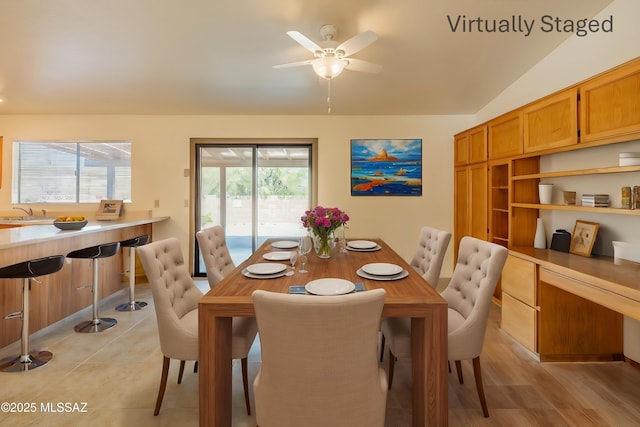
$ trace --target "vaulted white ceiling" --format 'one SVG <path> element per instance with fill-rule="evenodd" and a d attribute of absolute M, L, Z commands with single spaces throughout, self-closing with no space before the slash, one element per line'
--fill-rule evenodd
<path fill-rule="evenodd" d="M 380 114 L 389 115 L 468 114 L 477 111 L 572 34 L 564 31 L 542 31 L 541 19 L 544 15 L 573 20 L 592 17 L 612 0 L 251 0 L 3 0 L 0 4 L 0 99 L 0 114 L 278 114 L 327 114 L 327 81 L 317 77 L 310 66 L 282 69 L 271 68 L 275 64 L 312 59 L 312 55 L 285 34 L 294 29 L 320 43 L 319 28 L 324 24 L 338 25 L 337 41 L 343 41 L 367 29 L 377 32 L 379 39 L 353 57 L 383 65 L 379 75 L 346 70 L 331 83 L 332 114 Z M 477 32 L 476 18 L 502 23 L 503 32 Z M 536 21 L 528 37 L 522 20 Z M 463 32 L 462 21 L 473 26 L 472 31 Z M 451 26 L 461 17 L 455 32 Z"/>

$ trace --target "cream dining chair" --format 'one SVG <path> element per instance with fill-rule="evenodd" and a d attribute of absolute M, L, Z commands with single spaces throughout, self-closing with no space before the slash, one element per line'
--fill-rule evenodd
<path fill-rule="evenodd" d="M 377 362 L 377 336 L 385 295 L 383 288 L 339 296 L 312 296 L 275 293 L 258 290 L 253 293 L 253 298 L 261 345 L 262 363 L 254 382 L 254 390 L 257 424 L 261 427 L 371 427 L 384 425 L 387 390 L 386 374 Z"/>
<path fill-rule="evenodd" d="M 463 382 L 460 360 L 472 359 L 476 385 L 484 416 L 489 417 L 487 405 L 482 383 L 480 360 L 492 297 L 508 254 L 508 250 L 502 246 L 472 237 L 466 236 L 461 239 L 457 262 L 451 279 L 447 287 L 441 294 L 448 304 L 448 360 L 454 360 L 460 383 Z M 389 335 L 393 334 L 405 337 L 390 339 L 389 388 L 393 377 L 393 357 L 411 357 L 410 332 L 410 323 L 407 328 L 385 331 Z"/>
<path fill-rule="evenodd" d="M 158 415 L 162 404 L 171 359 L 181 360 L 178 380 L 180 385 L 186 360 L 197 361 L 198 355 L 198 303 L 203 294 L 196 286 L 184 261 L 179 241 L 174 237 L 140 246 L 137 251 L 151 288 L 155 309 L 163 361 L 162 375 L 155 408 L 154 415 Z M 251 333 L 251 322 L 247 325 L 241 322 L 233 322 L 232 358 L 238 358 L 239 349 L 245 354 L 243 363 L 246 364 L 247 342 L 253 342 L 256 332 Z M 250 414 L 248 391 L 245 386 L 245 399 L 247 406 L 247 413 Z M 247 384 L 246 371 L 243 371 L 243 381 Z M 238 343 L 243 345 L 237 350 Z"/>
<path fill-rule="evenodd" d="M 236 267 L 230 255 L 226 242 L 224 229 L 220 224 L 197 232 L 196 236 L 202 257 L 205 264 L 208 282 L 212 288 Z"/>
<path fill-rule="evenodd" d="M 443 262 L 451 237 L 451 233 L 446 231 L 424 226 L 421 230 L 419 243 L 410 264 L 433 288 L 437 287 L 441 272 Z M 401 331 L 410 330 L 410 319 L 406 318 L 382 318 L 381 333 L 380 361 L 383 361 L 385 347 L 387 338 L 394 340 L 402 340 L 411 338 L 401 333 L 393 333 L 393 331 L 399 330 Z M 390 347 L 396 348 L 403 344 L 398 343 L 390 343 Z M 391 384 L 392 378 L 390 375 L 389 382 Z"/>
<path fill-rule="evenodd" d="M 209 285 L 212 290 L 228 273 L 236 268 L 230 255 L 226 242 L 224 229 L 220 225 L 216 225 L 197 232 L 196 237 L 205 266 Z M 243 383 L 247 413 L 251 415 L 248 386 L 248 355 L 257 334 L 257 326 L 255 318 L 245 317 L 233 317 L 232 322 L 232 358 L 241 360 Z"/>

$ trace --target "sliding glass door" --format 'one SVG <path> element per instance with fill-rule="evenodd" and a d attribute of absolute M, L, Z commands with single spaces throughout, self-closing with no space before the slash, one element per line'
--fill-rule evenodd
<path fill-rule="evenodd" d="M 196 230 L 219 224 L 225 229 L 227 244 L 236 265 L 243 261 L 267 238 L 283 238 L 299 236 L 302 232 L 300 217 L 310 206 L 312 198 L 311 161 L 312 145 L 308 143 L 293 144 L 289 143 L 238 144 L 222 143 L 204 143 L 196 145 Z M 205 270 L 196 241 L 194 275 L 205 276 Z"/>

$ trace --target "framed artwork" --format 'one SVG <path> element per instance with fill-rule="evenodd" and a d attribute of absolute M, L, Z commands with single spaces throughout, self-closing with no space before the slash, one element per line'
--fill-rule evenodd
<path fill-rule="evenodd" d="M 580 220 L 576 220 L 572 236 L 570 251 L 572 253 L 585 256 L 590 256 L 597 234 L 599 227 L 599 223 L 584 221 Z"/>
<path fill-rule="evenodd" d="M 422 196 L 422 139 L 351 139 L 351 196 Z"/>
<path fill-rule="evenodd" d="M 98 211 L 96 214 L 96 220 L 111 220 L 118 219 L 122 212 L 123 200 L 102 200 L 99 207 Z"/>

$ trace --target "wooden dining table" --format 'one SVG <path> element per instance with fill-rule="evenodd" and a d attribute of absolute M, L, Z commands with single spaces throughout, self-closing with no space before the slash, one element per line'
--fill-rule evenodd
<path fill-rule="evenodd" d="M 278 262 L 289 265 L 289 260 L 267 261 L 263 257 L 267 252 L 289 250 L 273 248 L 271 239 L 262 244 L 256 252 L 202 297 L 199 304 L 199 426 L 230 427 L 232 418 L 232 382 L 231 331 L 232 317 L 255 317 L 251 294 L 257 289 L 288 294 L 290 286 L 301 286 L 312 280 L 323 278 L 339 278 L 355 282 L 363 282 L 366 290 L 385 288 L 386 294 L 382 317 L 411 317 L 412 338 L 412 426 L 444 426 L 448 424 L 447 353 L 447 302 L 415 270 L 381 239 L 367 239 L 377 243 L 379 249 L 371 251 L 348 250 L 344 254 L 336 248 L 329 259 L 320 258 L 311 253 L 306 266 L 307 273 L 299 273 L 300 262 L 294 274 L 268 279 L 246 277 L 243 273 L 246 267 L 257 263 Z M 396 280 L 375 280 L 361 277 L 356 273 L 362 266 L 372 263 L 390 263 L 401 267 L 408 272 L 408 277 Z"/>

